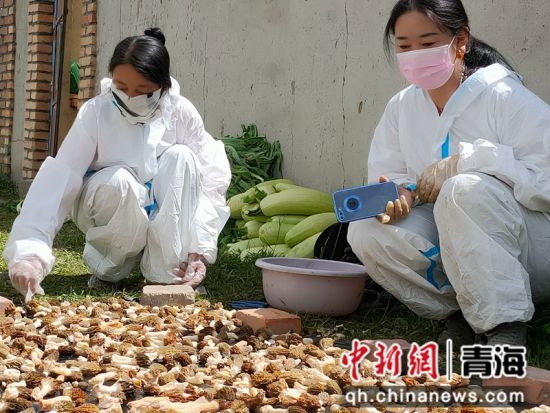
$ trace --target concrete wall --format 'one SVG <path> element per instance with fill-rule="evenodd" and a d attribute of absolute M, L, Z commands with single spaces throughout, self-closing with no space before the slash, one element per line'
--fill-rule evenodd
<path fill-rule="evenodd" d="M 172 74 L 182 84 L 182 93 L 192 101 L 203 115 L 208 130 L 215 136 L 239 132 L 241 123 L 256 122 L 260 131 L 281 141 L 285 155 L 284 173 L 299 183 L 325 190 L 332 190 L 366 181 L 366 165 L 370 141 L 375 127 L 388 99 L 405 85 L 396 68 L 389 65 L 383 53 L 381 38 L 393 1 L 381 0 L 98 0 L 98 80 L 107 75 L 108 62 L 116 43 L 124 37 L 141 33 L 145 27 L 158 26 L 164 30 L 172 60 Z M 525 77 L 526 83 L 544 99 L 550 102 L 550 44 L 547 40 L 550 21 L 550 2 L 546 0 L 464 0 L 472 21 L 472 32 L 500 49 Z"/>
<path fill-rule="evenodd" d="M 12 164 L 11 175 L 12 180 L 17 184 L 20 193 L 26 193 L 29 183 L 23 180 L 22 164 L 24 156 L 24 133 L 25 111 L 25 88 L 27 72 L 27 61 L 28 53 L 27 46 L 28 14 L 28 0 L 18 0 L 16 10 L 16 41 L 18 46 L 16 50 L 15 77 L 14 85 L 15 89 L 14 113 L 12 135 L 11 160 Z"/>

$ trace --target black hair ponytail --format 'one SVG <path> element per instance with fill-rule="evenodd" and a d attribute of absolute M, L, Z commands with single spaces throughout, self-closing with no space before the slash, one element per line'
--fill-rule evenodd
<path fill-rule="evenodd" d="M 389 58 L 393 58 L 393 51 L 391 42 L 391 38 L 395 33 L 395 26 L 397 21 L 402 15 L 412 11 L 417 11 L 427 16 L 435 22 L 440 28 L 453 36 L 455 36 L 465 31 L 469 34 L 469 42 L 464 60 L 465 60 L 466 74 L 470 75 L 480 68 L 499 63 L 513 71 L 512 67 L 500 52 L 486 43 L 478 39 L 470 34 L 469 19 L 461 0 L 398 0 L 394 6 L 391 13 L 384 32 L 384 48 L 386 53 Z"/>
<path fill-rule="evenodd" d="M 164 91 L 171 87 L 170 68 L 170 59 L 169 54 L 165 46 L 165 36 L 159 28 L 152 28 L 145 30 L 144 35 L 127 37 L 116 46 L 112 57 L 109 64 L 109 72 L 112 73 L 115 67 L 122 64 L 130 64 L 147 79 L 152 82 L 159 85 Z"/>
<path fill-rule="evenodd" d="M 466 75 L 468 76 L 474 73 L 477 69 L 491 65 L 498 62 L 512 71 L 514 70 L 505 57 L 497 50 L 481 40 L 471 35 L 467 48 L 467 52 L 464 57 L 466 71 Z"/>

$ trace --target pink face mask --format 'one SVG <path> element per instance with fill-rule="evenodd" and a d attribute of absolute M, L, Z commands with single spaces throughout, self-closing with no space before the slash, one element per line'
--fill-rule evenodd
<path fill-rule="evenodd" d="M 409 82 L 427 90 L 436 89 L 444 85 L 451 78 L 454 68 L 454 63 L 450 55 L 450 49 L 454 39 L 447 45 L 433 48 L 423 49 L 406 52 L 397 53 L 401 73 Z"/>

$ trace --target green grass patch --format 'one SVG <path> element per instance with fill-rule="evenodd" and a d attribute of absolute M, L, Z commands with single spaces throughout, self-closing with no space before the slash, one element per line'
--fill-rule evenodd
<path fill-rule="evenodd" d="M 319 334 L 325 336 L 341 334 L 340 341 L 348 342 L 354 338 L 400 338 L 421 343 L 436 339 L 442 327 L 442 323 L 419 318 L 404 306 L 385 294 L 369 290 L 357 312 L 347 317 L 333 317 L 302 315 L 304 335 Z M 63 226 L 54 243 L 54 253 L 57 262 L 51 273 L 43 282 L 43 287 L 48 297 L 54 297 L 70 300 L 92 299 L 107 296 L 138 297 L 144 284 L 143 279 L 137 270 L 132 273 L 131 277 L 122 283 L 119 291 L 112 293 L 90 290 L 87 286 L 87 281 L 90 275 L 82 259 L 84 236 L 71 221 Z M 213 302 L 222 302 L 226 307 L 233 300 L 263 300 L 261 271 L 254 265 L 256 257 L 252 256 L 243 262 L 236 256 L 221 253 L 216 264 L 209 267 L 204 284 L 207 291 L 205 298 Z M 530 352 L 529 363 L 534 366 L 550 369 L 550 309 L 546 306 L 538 308 L 529 333 Z M 14 207 L 19 201 L 15 187 L 0 174 L 0 250 L 3 251 L 12 223 L 17 216 Z M 13 299 L 19 305 L 22 298 L 12 287 L 7 274 L 7 263 L 0 259 L 0 295 Z"/>

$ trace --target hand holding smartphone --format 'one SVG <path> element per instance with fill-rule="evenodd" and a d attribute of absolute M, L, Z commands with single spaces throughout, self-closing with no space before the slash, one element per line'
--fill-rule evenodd
<path fill-rule="evenodd" d="M 398 187 L 393 181 L 376 183 L 337 191 L 333 193 L 333 203 L 338 221 L 343 223 L 348 222 L 375 217 L 385 212 L 388 201 L 394 201 L 399 198 Z"/>

